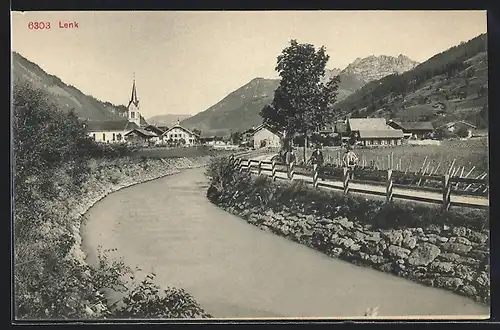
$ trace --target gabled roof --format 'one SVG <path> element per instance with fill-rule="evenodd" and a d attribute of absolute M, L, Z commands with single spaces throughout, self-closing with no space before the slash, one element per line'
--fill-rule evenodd
<path fill-rule="evenodd" d="M 199 135 L 185 128 L 178 124 L 176 124 L 163 133 L 162 136 L 166 134 L 172 130 L 176 128 L 183 130 L 188 133 L 197 137 L 197 138 L 201 137 Z"/>
<path fill-rule="evenodd" d="M 351 131 L 359 131 L 363 130 L 367 131 L 374 130 L 385 130 L 389 129 L 384 118 L 349 118 L 348 121 L 349 127 Z"/>
<path fill-rule="evenodd" d="M 403 132 L 402 130 L 392 129 L 386 129 L 382 130 L 360 130 L 359 132 L 360 138 L 403 138 Z"/>
<path fill-rule="evenodd" d="M 476 126 L 468 122 L 464 121 L 454 121 L 447 123 L 438 127 L 439 128 L 441 128 L 446 126 L 448 127 L 457 124 L 463 124 L 472 128 L 476 128 Z"/>
<path fill-rule="evenodd" d="M 153 132 L 157 134 L 158 136 L 164 133 L 164 131 L 158 127 L 157 127 L 153 125 L 149 125 L 143 128 L 145 129 L 145 130 Z"/>
<path fill-rule="evenodd" d="M 392 123 L 394 123 L 398 126 L 407 131 L 412 130 L 430 130 L 430 131 L 434 130 L 434 128 L 431 122 L 408 122 L 392 121 Z"/>
<path fill-rule="evenodd" d="M 87 131 L 91 132 L 106 131 L 121 131 L 132 130 L 140 127 L 133 122 L 125 121 L 90 121 L 86 123 L 86 127 Z"/>
<path fill-rule="evenodd" d="M 262 124 L 260 125 L 254 129 L 253 133 L 252 133 L 253 135 L 259 131 L 263 129 L 266 129 L 272 133 L 278 136 L 281 136 L 278 130 L 278 129 L 275 128 L 267 124 Z"/>
<path fill-rule="evenodd" d="M 158 135 L 154 133 L 141 128 L 137 128 L 132 130 L 126 134 L 124 135 L 127 136 L 133 133 L 137 133 L 139 135 L 150 138 L 151 137 L 155 137 Z"/>

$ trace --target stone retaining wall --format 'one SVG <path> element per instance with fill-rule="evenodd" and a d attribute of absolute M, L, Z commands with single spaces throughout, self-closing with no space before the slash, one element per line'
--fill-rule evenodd
<path fill-rule="evenodd" d="M 261 228 L 318 250 L 332 257 L 337 257 L 355 264 L 367 266 L 414 280 L 429 286 L 444 288 L 472 298 L 477 301 L 490 304 L 489 247 L 489 231 L 480 232 L 464 227 L 454 227 L 430 225 L 425 228 L 408 228 L 400 230 L 392 229 L 387 230 L 375 229 L 344 217 L 339 217 L 330 219 L 318 215 L 287 211 L 275 211 L 251 205 L 247 202 L 239 203 L 226 199 L 213 201 L 230 213 L 240 216 L 248 222 Z"/>

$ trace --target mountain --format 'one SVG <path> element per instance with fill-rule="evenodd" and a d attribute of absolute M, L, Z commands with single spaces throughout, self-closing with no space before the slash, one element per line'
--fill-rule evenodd
<path fill-rule="evenodd" d="M 192 129 L 200 129 L 203 135 L 228 135 L 231 131 L 242 131 L 260 124 L 262 120 L 259 113 L 262 108 L 272 102 L 275 90 L 279 85 L 279 79 L 273 79 L 255 78 L 247 84 L 231 93 L 218 103 L 208 109 L 182 121 L 182 125 Z M 338 75 L 340 79 L 337 101 L 344 99 L 365 85 L 367 81 L 375 76 L 374 69 L 370 69 L 370 65 L 383 70 L 379 75 L 402 71 L 409 67 L 413 67 L 416 62 L 410 60 L 405 56 L 401 55 L 397 58 L 386 56 L 372 57 L 356 60 L 343 70 L 337 68 L 325 70 L 324 82 Z"/>
<path fill-rule="evenodd" d="M 401 54 L 397 57 L 383 55 L 377 56 L 372 55 L 365 58 L 358 58 L 344 69 L 340 74 L 352 74 L 357 76 L 366 83 L 383 78 L 384 77 L 393 74 L 398 74 L 412 69 L 418 65 L 419 63 L 410 59 L 406 56 Z"/>
<path fill-rule="evenodd" d="M 274 92 L 279 84 L 279 80 L 273 79 L 256 78 L 229 94 L 219 102 L 206 110 L 182 121 L 181 125 L 191 129 L 200 129 L 203 135 L 225 135 L 229 134 L 230 130 L 237 131 L 242 131 L 261 123 L 260 110 L 271 102 L 274 96 Z"/>
<path fill-rule="evenodd" d="M 467 120 L 482 128 L 487 128 L 488 94 L 488 75 L 487 34 L 482 34 L 436 55 L 412 69 L 401 74 L 393 74 L 367 84 L 344 99 L 336 103 L 335 107 L 346 114 L 353 117 L 375 117 L 398 118 L 410 121 L 431 121 L 438 125 L 453 120 Z"/>
<path fill-rule="evenodd" d="M 157 126 L 165 126 L 169 127 L 176 123 L 178 120 L 181 121 L 191 117 L 191 115 L 183 114 L 166 114 L 162 115 L 158 115 L 151 117 L 146 121 L 151 124 Z"/>
<path fill-rule="evenodd" d="M 127 107 L 123 105 L 115 105 L 108 102 L 104 102 L 97 99 L 90 95 L 85 94 L 75 87 L 62 82 L 57 76 L 48 74 L 36 64 L 28 60 L 16 52 L 12 52 L 12 59 L 13 81 L 29 81 L 36 87 L 45 91 L 52 96 L 52 101 L 58 105 L 64 111 L 69 111 L 73 108 L 81 120 L 102 121 L 122 121 L 126 120 L 127 112 Z M 141 121 L 144 125 L 146 122 L 141 116 Z"/>

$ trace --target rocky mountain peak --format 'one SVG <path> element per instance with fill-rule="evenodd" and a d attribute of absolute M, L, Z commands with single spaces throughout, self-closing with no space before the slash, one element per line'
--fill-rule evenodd
<path fill-rule="evenodd" d="M 388 75 L 396 73 L 401 73 L 412 69 L 420 63 L 412 60 L 403 54 L 399 54 L 398 57 L 383 55 L 377 56 L 373 55 L 363 58 L 358 58 L 344 69 L 341 73 L 351 74 L 355 74 L 361 77 L 366 82 L 380 79 Z"/>

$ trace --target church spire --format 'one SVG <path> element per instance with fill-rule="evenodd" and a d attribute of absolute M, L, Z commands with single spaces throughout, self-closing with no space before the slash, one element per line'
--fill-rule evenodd
<path fill-rule="evenodd" d="M 129 103 L 129 107 L 132 102 L 137 108 L 139 101 L 137 97 L 137 94 L 135 80 L 135 73 L 134 71 L 133 82 L 132 93 L 131 98 Z"/>

